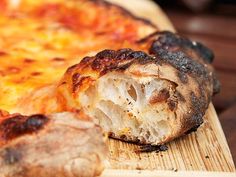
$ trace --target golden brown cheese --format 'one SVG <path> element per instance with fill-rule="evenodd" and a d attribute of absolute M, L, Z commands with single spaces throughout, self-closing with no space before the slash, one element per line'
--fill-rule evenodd
<path fill-rule="evenodd" d="M 30 0 L 13 1 L 2 0 L 0 3 L 0 94 L 0 109 L 7 110 L 14 113 L 14 108 L 20 97 L 36 89 L 55 82 L 60 78 L 68 67 L 76 63 L 85 56 L 94 54 L 101 50 L 108 48 L 113 49 L 118 49 L 124 47 L 130 47 L 135 48 L 134 42 L 158 29 L 148 22 L 135 17 L 120 7 L 112 5 L 100 0 L 91 1 L 87 0 L 73 0 L 69 1 L 63 0 L 44 0 L 40 1 Z"/>

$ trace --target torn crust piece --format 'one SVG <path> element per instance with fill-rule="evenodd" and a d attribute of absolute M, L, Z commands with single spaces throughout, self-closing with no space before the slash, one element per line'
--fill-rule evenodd
<path fill-rule="evenodd" d="M 155 34 L 139 42 L 141 47 L 148 48 L 149 54 L 139 51 L 134 51 L 130 49 L 112 50 L 105 50 L 92 57 L 85 57 L 80 63 L 69 68 L 62 79 L 57 88 L 58 94 L 65 99 L 65 109 L 74 108 L 84 108 L 90 116 L 96 119 L 100 126 L 114 138 L 120 139 L 125 141 L 143 144 L 159 145 L 167 142 L 186 133 L 193 131 L 203 123 L 203 118 L 213 95 L 213 90 L 217 90 L 218 85 L 215 85 L 214 76 L 212 68 L 209 64 L 211 60 L 211 51 L 203 46 L 201 51 L 192 41 L 190 47 L 182 43 L 184 39 L 172 33 L 165 32 Z M 203 52 L 209 52 L 209 55 L 203 55 Z M 186 39 L 187 43 L 191 43 Z"/>
<path fill-rule="evenodd" d="M 1 114 L 0 123 L 0 176 L 3 177 L 55 177 L 70 177 L 79 176 L 83 177 L 94 176 L 99 176 L 103 169 L 103 162 L 107 156 L 108 150 L 105 144 L 102 133 L 101 128 L 96 125 L 85 115 L 81 112 L 64 112 L 50 115 L 36 114 L 38 115 L 25 116 L 18 114 Z"/>

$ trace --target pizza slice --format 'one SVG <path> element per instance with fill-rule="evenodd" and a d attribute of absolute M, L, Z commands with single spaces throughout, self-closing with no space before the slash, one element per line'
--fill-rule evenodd
<path fill-rule="evenodd" d="M 11 115 L 6 113 L 2 114 L 0 118 L 0 176 L 7 177 L 11 177 L 15 176 L 20 177 L 31 177 L 35 176 L 40 177 L 52 177 L 56 176 L 60 177 L 71 176 L 91 177 L 100 175 L 104 168 L 104 161 L 108 154 L 108 149 L 104 141 L 101 128 L 93 123 L 90 118 L 80 111 L 78 112 L 65 112 L 48 115 L 38 114 L 27 116 L 16 114 Z"/>
<path fill-rule="evenodd" d="M 93 55 L 102 50 L 107 48 L 116 49 L 127 47 L 135 46 L 135 42 L 159 29 L 148 21 L 137 17 L 120 7 L 101 0 L 43 0 L 39 1 L 31 0 L 0 0 L 0 98 L 0 109 L 6 110 L 14 114 L 14 109 L 20 97 L 41 87 L 57 82 L 63 75 L 67 68 L 74 64 L 78 63 L 81 58 L 88 55 Z"/>
<path fill-rule="evenodd" d="M 169 32 L 159 32 L 159 28 L 147 21 L 136 17 L 120 7 L 101 0 L 47 0 L 43 1 L 25 0 L 15 1 L 1 0 L 0 6 L 0 108 L 12 113 L 18 112 L 24 115 L 1 112 L 0 127 L 0 174 L 6 176 L 69 176 L 95 176 L 100 174 L 103 168 L 102 163 L 107 153 L 101 130 L 97 125 L 81 112 L 75 114 L 74 110 L 83 110 L 113 138 L 141 144 L 158 145 L 163 144 L 192 131 L 202 124 L 204 116 L 213 94 L 218 92 L 219 86 L 211 64 L 213 55 L 211 51 L 199 43 L 181 37 Z"/>

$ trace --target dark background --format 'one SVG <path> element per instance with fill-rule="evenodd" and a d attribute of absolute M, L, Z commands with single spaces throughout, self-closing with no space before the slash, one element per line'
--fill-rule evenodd
<path fill-rule="evenodd" d="M 213 50 L 215 54 L 214 66 L 221 84 L 221 92 L 213 98 L 213 102 L 217 112 L 224 131 L 234 159 L 236 163 L 236 0 L 175 0 L 177 1 L 169 0 L 155 0 L 163 9 L 169 17 L 179 34 L 203 43 Z"/>

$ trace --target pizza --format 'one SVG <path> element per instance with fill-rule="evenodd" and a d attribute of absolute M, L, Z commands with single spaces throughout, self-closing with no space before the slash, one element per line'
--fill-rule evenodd
<path fill-rule="evenodd" d="M 0 173 L 9 176 L 55 176 L 54 172 L 59 176 L 96 176 L 102 173 L 104 160 L 108 158 L 107 147 L 104 142 L 104 137 L 108 136 L 120 140 L 144 145 L 157 146 L 162 145 L 176 138 L 194 131 L 203 123 L 205 114 L 213 95 L 219 91 L 219 83 L 215 75 L 214 69 L 211 65 L 214 57 L 212 51 L 200 43 L 190 40 L 172 32 L 160 30 L 162 23 L 157 26 L 146 20 L 137 17 L 120 7 L 102 0 L 45 0 L 41 1 L 27 0 L 1 0 L 0 5 L 0 138 L 0 162 L 1 168 Z M 43 153 L 43 158 L 33 154 Z M 55 148 L 58 154 L 53 154 Z"/>
<path fill-rule="evenodd" d="M 0 3 L 1 12 L 0 17 L 0 109 L 13 112 L 19 98 L 23 95 L 37 88 L 50 84 L 59 80 L 62 76 L 68 67 L 78 62 L 84 56 L 91 55 L 106 48 L 117 49 L 124 47 L 131 47 L 134 42 L 158 29 L 146 20 L 140 19 L 134 16 L 127 11 L 119 7 L 100 0 L 89 1 L 87 0 L 72 0 L 68 1 L 62 0 L 45 0 L 41 1 L 29 0 L 16 1 L 2 0 Z"/>
<path fill-rule="evenodd" d="M 26 116 L 18 114 L 5 114 L 0 121 L 0 134 L 1 138 L 0 147 L 0 153 L 1 177 L 17 176 L 18 177 L 54 177 L 55 175 L 59 177 L 72 176 L 88 177 L 89 176 L 98 176 L 104 168 L 104 161 L 106 158 L 108 153 L 108 149 L 105 143 L 105 140 L 102 134 L 102 129 L 92 121 L 92 119 L 87 116 L 81 111 L 75 111 L 73 112 L 64 112 L 47 115 L 37 114 Z"/>
<path fill-rule="evenodd" d="M 203 117 L 207 109 L 212 97 L 218 90 L 217 80 L 215 78 L 213 69 L 210 65 L 213 56 L 210 50 L 199 43 L 191 41 L 169 32 L 159 32 L 139 42 L 143 51 L 130 49 L 108 50 L 104 50 L 91 57 L 86 57 L 79 63 L 68 68 L 66 72 L 58 84 L 53 87 L 47 88 L 53 90 L 55 103 L 55 107 L 51 107 L 47 104 L 40 103 L 40 98 L 38 96 L 36 105 L 26 104 L 26 101 L 38 95 L 43 96 L 46 88 L 37 91 L 27 97 L 23 105 L 25 112 L 39 108 L 38 113 L 47 109 L 52 112 L 69 110 L 75 108 L 85 110 L 87 114 L 94 118 L 103 129 L 111 137 L 125 141 L 141 144 L 145 144 L 158 145 L 163 144 L 177 137 L 195 130 L 203 123 Z M 145 53 L 144 46 L 149 47 Z M 45 98 L 49 99 L 50 95 L 46 94 Z"/>
<path fill-rule="evenodd" d="M 95 56 L 85 57 L 79 63 L 69 67 L 58 83 L 53 84 L 38 89 L 22 97 L 17 107 L 17 111 L 25 114 L 42 113 L 50 113 L 66 111 L 76 109 L 82 109 L 97 122 L 110 137 L 140 144 L 160 145 L 180 136 L 191 132 L 197 129 L 203 122 L 203 118 L 213 95 L 219 91 L 219 86 L 218 81 L 215 76 L 214 70 L 210 64 L 214 56 L 210 50 L 198 42 L 192 41 L 170 32 L 157 32 L 141 40 L 136 43 L 136 50 L 127 48 L 116 50 L 106 49 L 96 54 Z"/>

